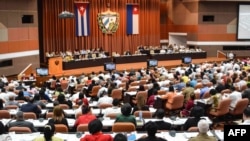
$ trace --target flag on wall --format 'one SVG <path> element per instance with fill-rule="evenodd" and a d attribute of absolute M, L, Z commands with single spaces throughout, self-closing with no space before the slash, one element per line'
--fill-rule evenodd
<path fill-rule="evenodd" d="M 139 5 L 137 4 L 128 4 L 127 7 L 127 34 L 139 34 Z"/>
<path fill-rule="evenodd" d="M 83 2 L 77 2 L 75 3 L 75 7 L 76 23 L 76 35 L 79 36 L 86 36 L 90 35 L 89 24 L 89 3 Z"/>

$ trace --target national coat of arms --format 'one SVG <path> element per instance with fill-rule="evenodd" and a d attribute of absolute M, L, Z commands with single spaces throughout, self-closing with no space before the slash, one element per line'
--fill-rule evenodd
<path fill-rule="evenodd" d="M 112 34 L 116 32 L 118 28 L 119 24 L 119 13 L 110 11 L 111 10 L 107 10 L 107 11 L 100 13 L 98 13 L 98 24 L 101 31 L 106 34 Z"/>

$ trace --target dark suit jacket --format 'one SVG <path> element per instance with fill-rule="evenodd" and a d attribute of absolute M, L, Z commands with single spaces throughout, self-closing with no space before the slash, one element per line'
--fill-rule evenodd
<path fill-rule="evenodd" d="M 22 112 L 34 112 L 37 116 L 38 118 L 40 113 L 41 113 L 41 111 L 40 107 L 39 109 L 37 105 L 29 102 L 28 103 L 21 106 L 20 109 Z"/>
<path fill-rule="evenodd" d="M 146 105 L 144 106 L 143 106 L 141 110 L 145 111 L 149 111 L 149 107 Z M 132 115 L 133 115 L 135 111 L 139 111 L 138 107 L 136 106 L 133 107 Z"/>
<path fill-rule="evenodd" d="M 197 126 L 199 121 L 200 121 L 201 118 L 197 118 L 191 117 L 187 119 L 183 126 L 183 130 L 187 130 L 189 128 L 193 126 Z"/>
<path fill-rule="evenodd" d="M 148 137 L 138 139 L 137 141 L 167 141 L 167 140 L 159 137 L 153 136 L 146 136 Z"/>
<path fill-rule="evenodd" d="M 171 124 L 162 120 L 158 121 L 155 121 L 155 123 L 156 123 L 158 127 L 156 128 L 159 130 L 170 130 L 171 128 Z"/>
<path fill-rule="evenodd" d="M 12 127 L 16 126 L 19 127 L 26 127 L 30 128 L 32 132 L 37 132 L 37 131 L 34 126 L 32 122 L 27 121 L 23 120 L 18 120 L 14 122 L 10 122 L 9 124 L 9 128 Z"/>

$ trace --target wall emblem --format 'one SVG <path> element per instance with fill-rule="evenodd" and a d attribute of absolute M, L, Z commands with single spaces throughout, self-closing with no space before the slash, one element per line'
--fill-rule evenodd
<path fill-rule="evenodd" d="M 107 10 L 107 11 L 100 13 L 98 13 L 98 24 L 101 31 L 106 34 L 112 34 L 116 32 L 118 28 L 119 24 L 119 13 L 110 11 L 111 10 Z"/>
<path fill-rule="evenodd" d="M 55 65 L 59 65 L 59 61 L 57 59 L 55 62 Z"/>

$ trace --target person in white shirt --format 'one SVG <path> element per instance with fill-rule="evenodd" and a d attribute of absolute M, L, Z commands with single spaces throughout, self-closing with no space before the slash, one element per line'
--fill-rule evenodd
<path fill-rule="evenodd" d="M 233 101 L 231 101 L 229 109 L 231 110 L 235 110 L 234 109 L 237 103 L 241 98 L 242 100 L 242 96 L 241 93 L 236 90 L 234 86 L 232 86 L 231 89 L 232 93 L 228 95 L 228 99 L 229 98 Z"/>
<path fill-rule="evenodd" d="M 103 96 L 101 95 L 108 92 L 108 88 L 106 87 L 108 87 L 108 83 L 104 83 L 104 81 L 102 85 L 101 83 L 102 86 L 99 90 L 97 94 L 97 95 L 98 98 Z"/>
<path fill-rule="evenodd" d="M 108 94 L 109 93 L 105 92 L 103 93 L 103 97 L 100 97 L 98 100 L 97 104 L 99 107 L 99 105 L 104 103 L 107 104 L 112 104 L 113 100 L 113 98 L 108 96 Z"/>
<path fill-rule="evenodd" d="M 120 103 L 119 99 L 113 99 L 112 105 L 114 106 L 110 107 L 109 107 L 105 109 L 104 116 L 105 118 L 108 114 L 112 113 L 119 114 L 121 114 L 121 110 Z"/>
<path fill-rule="evenodd" d="M 250 125 L 250 107 L 246 107 L 248 108 L 244 109 L 243 114 L 243 118 L 242 116 L 243 120 L 243 124 L 242 122 L 241 125 Z"/>

